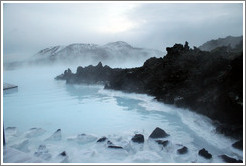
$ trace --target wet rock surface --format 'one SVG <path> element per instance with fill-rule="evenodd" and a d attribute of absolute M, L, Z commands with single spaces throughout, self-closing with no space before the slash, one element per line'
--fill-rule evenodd
<path fill-rule="evenodd" d="M 168 134 L 162 129 L 158 127 L 151 133 L 152 134 L 148 137 L 151 138 L 164 138 L 169 136 L 169 134 Z"/>
<path fill-rule="evenodd" d="M 119 146 L 112 145 L 108 146 L 108 148 L 115 149 L 124 149 L 120 146 Z"/>
<path fill-rule="evenodd" d="M 242 160 L 238 160 L 230 157 L 226 155 L 222 155 L 220 156 L 225 162 L 230 163 L 242 163 L 243 161 Z"/>
<path fill-rule="evenodd" d="M 104 142 L 108 139 L 105 137 L 103 137 L 99 139 L 98 138 L 97 142 Z"/>
<path fill-rule="evenodd" d="M 67 156 L 66 151 L 63 151 L 63 152 L 58 155 L 64 156 Z"/>
<path fill-rule="evenodd" d="M 156 142 L 164 147 L 166 147 L 169 143 L 169 141 L 168 140 L 162 141 L 164 140 L 156 140 Z"/>
<path fill-rule="evenodd" d="M 183 147 L 177 150 L 178 154 L 186 154 L 188 152 L 188 148 L 185 146 L 183 146 Z"/>
<path fill-rule="evenodd" d="M 207 150 L 203 148 L 204 149 L 199 150 L 198 154 L 203 157 L 207 159 L 211 159 L 212 158 L 212 154 L 210 154 Z"/>
<path fill-rule="evenodd" d="M 243 140 L 240 140 L 231 145 L 234 146 L 232 147 L 239 149 L 239 150 L 243 150 Z"/>
<path fill-rule="evenodd" d="M 131 139 L 133 142 L 140 143 L 144 143 L 144 136 L 141 134 L 135 134 L 133 138 Z"/>

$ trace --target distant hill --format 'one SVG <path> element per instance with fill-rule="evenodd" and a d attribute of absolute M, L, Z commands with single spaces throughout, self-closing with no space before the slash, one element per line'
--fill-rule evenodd
<path fill-rule="evenodd" d="M 105 63 L 110 62 L 121 63 L 130 61 L 133 62 L 135 61 L 143 63 L 146 60 L 151 57 L 161 57 L 165 54 L 159 50 L 140 48 L 136 48 L 123 41 L 119 41 L 113 42 L 100 46 L 95 44 L 84 44 L 80 43 L 72 44 L 65 46 L 56 46 L 44 49 L 39 52 L 33 56 L 32 62 L 59 62 L 59 61 L 68 63 L 71 62 L 97 62 L 101 61 Z"/>
<path fill-rule="evenodd" d="M 225 38 L 219 38 L 215 40 L 211 40 L 198 47 L 200 50 L 205 51 L 210 51 L 218 47 L 226 46 L 226 47 L 228 46 L 232 48 L 233 49 L 239 45 L 240 44 L 242 45 L 243 40 L 243 36 L 236 37 L 230 36 L 229 36 Z"/>

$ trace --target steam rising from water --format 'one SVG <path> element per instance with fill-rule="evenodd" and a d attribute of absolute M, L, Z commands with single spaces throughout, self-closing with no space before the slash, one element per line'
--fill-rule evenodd
<path fill-rule="evenodd" d="M 227 138 L 219 134 L 215 133 L 215 128 L 209 119 L 188 110 L 178 108 L 155 101 L 151 96 L 103 89 L 102 85 L 68 85 L 63 81 L 58 81 L 54 80 L 55 76 L 63 72 L 65 66 L 22 68 L 18 70 L 4 71 L 4 81 L 18 85 L 18 92 L 5 94 L 3 98 L 3 116 L 5 128 L 10 127 L 16 127 L 16 130 L 6 130 L 6 134 L 7 146 L 12 146 L 33 156 L 41 144 L 44 144 L 52 157 L 44 162 L 62 162 L 58 155 L 65 150 L 69 157 L 69 162 L 142 162 L 224 162 L 217 156 L 225 154 L 242 160 L 242 152 L 232 148 L 231 145 L 235 140 Z M 74 141 L 68 141 L 83 133 L 98 138 L 105 136 L 116 145 L 125 148 L 122 150 L 109 149 L 103 144 L 96 143 L 96 141 L 89 141 L 81 143 Z M 163 149 L 153 141 L 147 138 L 156 127 L 162 128 L 171 136 L 167 138 L 171 143 Z M 146 142 L 142 145 L 136 145 L 130 141 L 136 132 L 144 135 Z M 26 137 L 28 130 L 32 127 L 41 128 L 46 132 L 35 137 Z M 206 160 L 196 154 L 202 148 L 206 148 L 213 156 L 213 160 Z M 54 133 L 57 129 L 61 129 L 62 136 L 61 141 L 44 141 Z M 181 145 L 188 146 L 189 152 L 184 155 L 177 154 L 177 150 Z M 9 158 L 5 158 L 5 162 L 11 162 Z M 75 66 L 71 66 L 72 70 L 75 70 Z"/>

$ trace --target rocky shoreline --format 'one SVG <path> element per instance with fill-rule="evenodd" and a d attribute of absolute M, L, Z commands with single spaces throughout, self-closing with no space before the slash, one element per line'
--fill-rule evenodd
<path fill-rule="evenodd" d="M 107 149 L 113 151 L 113 153 L 125 154 L 126 155 L 135 154 L 140 151 L 144 151 L 144 146 L 148 146 L 153 151 L 172 153 L 176 155 L 176 157 L 181 158 L 191 154 L 197 154 L 188 162 L 197 162 L 201 161 L 209 163 L 219 159 L 226 163 L 242 163 L 243 161 L 237 156 L 232 156 L 226 153 L 214 154 L 210 152 L 202 145 L 196 149 L 193 148 L 188 145 L 183 145 L 183 143 L 178 143 L 174 142 L 171 138 L 171 134 L 166 133 L 162 128 L 156 127 L 149 136 L 142 133 L 136 133 L 132 134 L 131 138 L 127 138 L 127 141 L 122 144 L 122 138 L 116 140 L 109 136 L 98 137 L 94 135 L 88 134 L 83 133 L 73 137 L 67 137 L 66 141 L 76 144 L 76 146 L 87 144 L 94 144 L 99 149 L 100 147 L 106 151 L 107 153 Z M 34 156 L 34 158 L 39 159 L 38 162 L 51 162 L 58 161 L 62 163 L 67 163 L 72 162 L 72 158 L 70 158 L 72 154 L 70 150 L 65 147 L 55 152 L 50 151 L 51 145 L 52 144 L 55 146 L 57 142 L 61 142 L 64 138 L 61 129 L 57 129 L 54 133 L 47 137 L 49 138 L 39 140 L 40 143 L 34 149 L 30 150 L 30 148 L 34 138 L 41 137 L 47 131 L 41 128 L 32 128 L 25 133 L 24 141 L 16 144 L 10 145 L 7 142 L 7 147 L 14 149 L 29 155 L 31 160 Z M 18 136 L 16 127 L 7 127 L 6 129 L 8 136 L 16 137 Z M 4 154 L 4 160 L 8 162 L 13 162 L 14 157 L 6 152 Z M 74 144 L 70 144 L 71 147 Z M 163 156 L 164 159 L 167 156 Z M 20 157 L 19 160 L 23 160 Z M 24 156 L 25 158 L 28 156 Z"/>
<path fill-rule="evenodd" d="M 187 108 L 198 113 L 205 115 L 212 119 L 217 126 L 217 131 L 231 137 L 239 139 L 243 139 L 243 52 L 241 44 L 232 50 L 230 47 L 219 47 L 209 52 L 201 50 L 195 47 L 191 49 L 186 41 L 185 45 L 180 44 L 176 44 L 172 47 L 166 48 L 167 54 L 162 58 L 157 58 L 153 57 L 149 59 L 140 67 L 127 69 L 111 68 L 107 65 L 103 66 L 101 62 L 96 66 L 78 67 L 76 73 L 72 73 L 70 69 L 65 70 L 65 72 L 54 79 L 65 80 L 69 84 L 79 84 L 83 83 L 90 84 L 94 84 L 99 83 L 104 84 L 106 89 L 110 89 L 119 90 L 127 92 L 143 93 L 153 96 L 159 101 L 169 104 L 173 104 L 178 107 Z"/>

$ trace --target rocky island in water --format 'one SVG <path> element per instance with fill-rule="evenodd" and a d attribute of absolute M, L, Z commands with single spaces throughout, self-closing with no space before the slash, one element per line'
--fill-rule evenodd
<path fill-rule="evenodd" d="M 203 51 L 195 46 L 193 49 L 188 46 L 188 41 L 184 45 L 180 44 L 176 44 L 172 47 L 166 47 L 167 54 L 159 58 L 153 57 L 147 60 L 141 67 L 121 69 L 122 68 L 112 68 L 99 62 L 96 66 L 78 67 L 76 73 L 72 73 L 70 69 L 65 70 L 63 74 L 59 75 L 54 79 L 61 80 L 65 80 L 70 84 L 104 84 L 104 88 L 109 89 L 119 90 L 127 92 L 143 93 L 148 95 L 155 96 L 156 100 L 169 104 L 173 104 L 178 107 L 187 108 L 198 113 L 205 115 L 214 121 L 218 132 L 223 134 L 240 140 L 238 143 L 242 150 L 243 128 L 243 51 L 242 42 L 237 45 L 233 48 L 230 46 L 224 46 L 218 47 L 210 51 Z"/>

